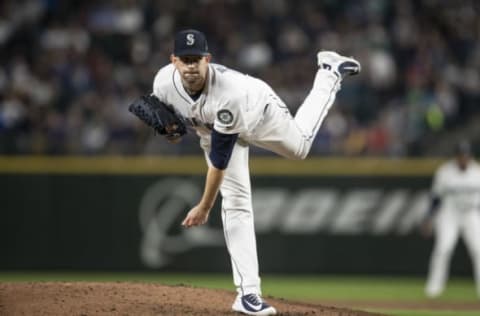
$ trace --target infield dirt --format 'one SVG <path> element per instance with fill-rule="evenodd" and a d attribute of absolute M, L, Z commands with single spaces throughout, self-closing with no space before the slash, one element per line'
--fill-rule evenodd
<path fill-rule="evenodd" d="M 169 286 L 151 283 L 111 282 L 23 282 L 19 283 L 0 283 L 0 315 L 75 315 L 79 316 L 96 315 L 170 315 L 194 316 L 205 315 L 241 315 L 231 311 L 231 305 L 235 297 L 235 293 L 227 291 L 192 287 L 183 285 Z M 365 316 L 380 315 L 350 309 L 295 302 L 267 297 L 267 301 L 276 307 L 279 315 Z"/>

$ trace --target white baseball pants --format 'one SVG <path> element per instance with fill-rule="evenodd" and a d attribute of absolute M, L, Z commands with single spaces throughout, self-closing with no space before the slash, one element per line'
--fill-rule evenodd
<path fill-rule="evenodd" d="M 254 225 L 254 218 L 252 206 L 251 190 L 249 168 L 249 147 L 236 143 L 233 150 L 220 190 L 222 198 L 221 214 L 225 240 L 230 257 L 232 266 L 234 283 L 239 294 L 244 295 L 252 293 L 261 294 L 260 282 Z M 209 165 L 211 164 L 207 153 L 206 158 Z"/>
<path fill-rule="evenodd" d="M 231 259 L 234 283 L 239 294 L 243 295 L 252 293 L 261 294 L 261 291 L 252 205 L 249 165 L 249 146 L 240 141 L 235 144 L 220 190 L 222 197 L 222 217 L 226 243 Z M 336 94 L 340 86 L 340 79 L 330 71 L 320 69 L 317 73 L 312 89 L 294 118 L 280 98 L 268 86 L 270 96 L 262 121 L 252 132 L 252 137 L 246 140 L 250 143 L 268 149 L 285 157 L 295 159 L 302 159 L 306 157 L 310 150 L 313 140 L 335 99 Z M 208 156 L 208 140 L 202 139 L 203 146 L 207 163 L 211 165 Z"/>
<path fill-rule="evenodd" d="M 477 293 L 480 298 L 480 214 L 478 210 L 462 211 L 450 208 L 442 208 L 435 220 L 435 241 L 434 246 L 430 260 L 430 266 L 425 291 L 426 295 L 430 297 L 437 297 L 443 292 L 448 277 L 449 265 L 453 252 L 459 236 L 461 233 L 471 257 Z"/>
<path fill-rule="evenodd" d="M 308 154 L 321 125 L 327 114 L 334 102 L 337 92 L 340 88 L 340 83 L 341 79 L 332 72 L 327 70 L 319 69 L 315 77 L 313 87 L 293 118 L 285 104 L 272 90 L 270 99 L 267 101 L 268 107 L 265 111 L 263 121 L 255 128 L 251 137 L 248 141 L 257 146 L 271 151 L 290 159 L 304 159 Z"/>

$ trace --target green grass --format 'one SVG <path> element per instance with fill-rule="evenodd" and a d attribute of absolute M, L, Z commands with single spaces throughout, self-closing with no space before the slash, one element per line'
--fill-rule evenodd
<path fill-rule="evenodd" d="M 373 301 L 398 302 L 428 302 L 423 293 L 424 278 L 398 277 L 359 277 L 304 275 L 264 275 L 262 279 L 263 294 L 295 300 L 323 302 L 347 301 L 352 304 Z M 38 272 L 0 272 L 0 282 L 39 281 L 120 281 L 157 282 L 165 284 L 185 284 L 202 287 L 234 290 L 231 276 L 223 274 L 177 274 L 155 273 L 86 273 L 54 272 L 50 273 Z M 448 284 L 447 290 L 443 296 L 435 301 L 441 303 L 473 303 L 478 301 L 475 294 L 473 281 L 469 279 L 451 279 Z M 374 309 L 369 310 L 397 316 L 430 316 L 434 315 L 445 316 L 467 316 L 480 315 L 480 311 L 416 310 Z"/>
<path fill-rule="evenodd" d="M 412 310 L 390 310 L 380 309 L 372 310 L 368 310 L 374 312 L 382 313 L 393 316 L 478 316 L 480 311 L 458 311 L 450 310 L 446 311 Z"/>
<path fill-rule="evenodd" d="M 268 278 L 265 282 L 264 290 L 269 292 L 282 294 L 291 298 L 308 299 L 338 299 L 361 300 L 384 300 L 407 301 L 424 299 L 423 290 L 425 280 L 418 278 L 378 277 L 325 277 L 311 276 L 309 277 L 276 277 Z M 442 299 L 447 301 L 468 300 L 475 300 L 475 294 L 472 281 L 468 280 L 452 280 L 449 284 L 448 289 Z"/>

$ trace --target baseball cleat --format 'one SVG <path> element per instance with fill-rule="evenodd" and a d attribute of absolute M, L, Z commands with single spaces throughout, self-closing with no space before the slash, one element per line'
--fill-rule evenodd
<path fill-rule="evenodd" d="M 338 53 L 331 51 L 320 51 L 317 55 L 317 63 L 320 68 L 333 71 L 336 75 L 344 79 L 346 76 L 359 74 L 361 70 L 361 66 L 359 62 L 355 59 L 339 55 Z"/>
<path fill-rule="evenodd" d="M 238 312 L 249 315 L 267 316 L 268 315 L 276 315 L 276 309 L 263 301 L 260 295 L 256 294 L 249 294 L 242 296 L 238 295 L 235 301 L 232 306 L 232 311 Z"/>

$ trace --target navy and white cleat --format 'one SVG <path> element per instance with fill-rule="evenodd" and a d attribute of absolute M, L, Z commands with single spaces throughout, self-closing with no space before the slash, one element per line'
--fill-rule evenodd
<path fill-rule="evenodd" d="M 333 71 L 336 75 L 342 78 L 342 79 L 348 76 L 358 74 L 361 70 L 361 66 L 359 62 L 355 59 L 339 55 L 338 53 L 331 51 L 320 51 L 317 55 L 317 63 L 320 68 Z"/>
<path fill-rule="evenodd" d="M 276 309 L 263 301 L 260 295 L 256 294 L 249 294 L 242 296 L 238 295 L 235 301 L 232 306 L 232 311 L 238 312 L 249 315 L 256 315 L 261 316 L 276 315 Z"/>

